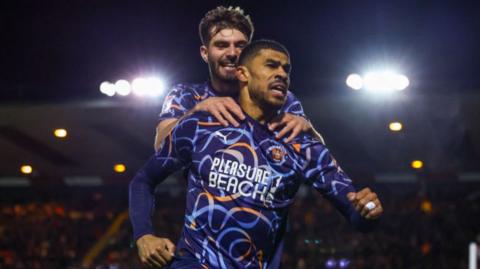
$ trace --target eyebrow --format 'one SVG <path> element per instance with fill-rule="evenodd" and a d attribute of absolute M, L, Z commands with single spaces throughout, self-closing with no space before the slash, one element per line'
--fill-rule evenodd
<path fill-rule="evenodd" d="M 216 40 L 218 41 L 214 41 L 213 44 L 216 45 L 227 44 L 230 42 L 222 40 Z"/>
<path fill-rule="evenodd" d="M 266 63 L 270 64 L 274 64 L 276 66 L 283 66 L 283 67 L 287 72 L 288 73 L 290 72 L 291 68 L 291 64 L 287 63 L 283 65 L 282 65 L 280 61 L 269 58 L 267 60 L 266 58 Z"/>
<path fill-rule="evenodd" d="M 217 40 L 212 43 L 215 45 L 227 44 L 231 43 L 229 41 L 221 40 Z M 242 40 L 234 42 L 235 45 L 244 45 L 248 43 L 247 41 Z"/>

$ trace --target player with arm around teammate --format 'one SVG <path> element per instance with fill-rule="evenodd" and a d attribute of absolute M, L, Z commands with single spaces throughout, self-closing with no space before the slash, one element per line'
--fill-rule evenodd
<path fill-rule="evenodd" d="M 383 211 L 381 204 L 375 193 L 367 188 L 356 193 L 351 181 L 338 165 L 324 145 L 306 134 L 296 137 L 292 145 L 275 139 L 276 133 L 269 130 L 266 125 L 285 101 L 289 82 L 290 62 L 288 53 L 284 47 L 273 41 L 260 41 L 249 45 L 242 57 L 237 72 L 241 87 L 239 103 L 247 118 L 236 127 L 225 127 L 209 114 L 195 113 L 183 119 L 167 137 L 162 148 L 133 179 L 130 188 L 130 209 L 135 239 L 153 234 L 150 218 L 153 207 L 153 189 L 171 172 L 182 167 L 188 167 L 187 207 L 184 227 L 171 268 L 278 268 L 288 209 L 300 184 L 310 184 L 332 202 L 353 226 L 361 230 L 369 230 Z M 161 267 L 171 261 L 175 248 L 168 239 L 160 239 L 163 245 L 144 261 L 147 265 Z"/>

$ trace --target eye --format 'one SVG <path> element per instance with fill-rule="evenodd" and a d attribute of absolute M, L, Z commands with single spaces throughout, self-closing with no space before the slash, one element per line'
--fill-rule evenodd
<path fill-rule="evenodd" d="M 288 74 L 290 74 L 291 70 L 291 65 L 287 64 L 288 65 L 283 65 L 283 67 L 284 71 Z"/>
<path fill-rule="evenodd" d="M 240 43 L 237 43 L 236 47 L 242 49 L 246 46 L 246 43 L 242 43 L 244 42 Z"/>
<path fill-rule="evenodd" d="M 214 45 L 219 48 L 224 48 L 228 47 L 228 43 L 224 42 L 219 42 Z"/>

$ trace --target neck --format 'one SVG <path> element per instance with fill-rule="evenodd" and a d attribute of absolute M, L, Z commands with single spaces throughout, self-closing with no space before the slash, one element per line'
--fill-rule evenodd
<path fill-rule="evenodd" d="M 250 95 L 247 87 L 245 86 L 240 90 L 239 97 L 239 102 L 242 110 L 252 118 L 257 121 L 261 124 L 265 124 L 269 122 L 277 113 L 277 108 L 267 107 L 253 100 Z"/>
<path fill-rule="evenodd" d="M 221 80 L 210 75 L 211 79 L 211 84 L 214 90 L 218 93 L 222 95 L 235 95 L 238 91 L 238 82 L 236 81 L 227 81 Z"/>

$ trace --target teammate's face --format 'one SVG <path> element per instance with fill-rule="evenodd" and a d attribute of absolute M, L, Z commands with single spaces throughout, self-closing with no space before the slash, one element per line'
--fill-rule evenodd
<path fill-rule="evenodd" d="M 248 41 L 247 37 L 241 32 L 236 29 L 228 28 L 220 31 L 212 37 L 207 47 L 202 45 L 201 50 L 201 57 L 208 63 L 212 79 L 217 79 L 228 82 L 236 82 L 237 80 L 235 74 L 239 56 L 243 48 L 247 45 Z"/>
<path fill-rule="evenodd" d="M 270 49 L 261 49 L 258 53 L 246 66 L 248 73 L 248 84 L 249 94 L 254 102 L 260 105 L 266 105 L 278 109 L 285 103 L 290 80 L 290 71 L 291 67 L 289 58 L 286 54 Z"/>

